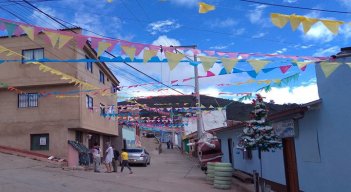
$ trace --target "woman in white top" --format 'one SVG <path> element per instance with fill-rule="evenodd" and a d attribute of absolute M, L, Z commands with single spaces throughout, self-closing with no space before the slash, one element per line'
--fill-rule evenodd
<path fill-rule="evenodd" d="M 110 143 L 108 141 L 106 144 L 107 148 L 105 152 L 106 154 L 105 159 L 105 163 L 104 161 L 107 171 L 105 172 L 110 173 L 112 172 L 112 160 L 114 156 L 113 152 L 113 148 L 112 148 Z"/>

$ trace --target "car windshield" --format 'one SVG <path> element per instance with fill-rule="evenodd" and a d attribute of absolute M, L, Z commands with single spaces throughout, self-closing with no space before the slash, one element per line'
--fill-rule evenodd
<path fill-rule="evenodd" d="M 130 153 L 140 153 L 144 150 L 140 149 L 127 149 L 126 151 Z"/>

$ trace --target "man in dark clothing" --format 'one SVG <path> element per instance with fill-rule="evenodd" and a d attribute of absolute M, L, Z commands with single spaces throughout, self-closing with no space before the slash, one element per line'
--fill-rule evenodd
<path fill-rule="evenodd" d="M 118 150 L 114 148 L 113 153 L 114 151 L 114 157 L 112 162 L 113 172 L 117 172 L 117 168 L 119 161 L 120 154 Z"/>

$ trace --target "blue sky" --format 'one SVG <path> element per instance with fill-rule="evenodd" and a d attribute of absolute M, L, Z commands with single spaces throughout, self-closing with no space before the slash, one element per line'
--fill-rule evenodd
<path fill-rule="evenodd" d="M 197 0 L 112 0 L 111 4 L 104 0 L 61 0 L 57 1 L 36 3 L 39 8 L 51 15 L 74 24 L 88 30 L 84 34 L 93 35 L 92 31 L 105 36 L 127 40 L 134 42 L 159 45 L 197 45 L 200 50 L 213 50 L 234 52 L 261 53 L 270 53 L 303 56 L 329 56 L 338 52 L 340 48 L 348 46 L 351 35 L 351 26 L 347 25 L 342 26 L 338 35 L 332 35 L 322 24 L 315 24 L 306 36 L 300 28 L 293 32 L 288 24 L 282 30 L 272 25 L 269 18 L 270 13 L 295 14 L 318 18 L 335 19 L 350 22 L 349 15 L 260 5 L 233 0 L 204 0 L 204 2 L 217 6 L 216 10 L 205 14 L 198 14 Z M 272 99 L 279 103 L 304 103 L 318 98 L 314 69 L 314 65 L 309 65 L 305 72 L 301 72 L 299 81 L 284 88 L 274 88 L 271 92 L 263 94 L 268 100 Z M 227 87 L 219 87 L 215 84 L 224 83 L 229 83 L 247 80 L 251 78 L 246 74 L 233 74 L 201 79 L 201 93 L 216 96 L 221 92 L 253 92 L 262 86 L 257 84 Z M 166 63 L 153 63 L 147 64 L 131 63 L 137 68 L 167 84 L 172 80 L 185 78 L 193 76 L 193 68 L 187 63 L 180 64 L 174 71 L 170 71 Z M 24 7 L 18 4 L 8 3 L 5 8 L 12 11 L 21 16 L 23 20 L 32 24 L 56 29 L 62 27 L 45 16 L 31 9 L 28 5 Z M 323 1 L 311 0 L 307 1 L 285 0 L 266 1 L 267 2 L 313 8 L 351 11 L 351 4 L 346 0 Z M 110 63 L 111 68 L 116 74 L 122 85 L 140 84 L 153 81 L 143 76 L 138 74 L 131 69 L 119 63 Z M 294 66 L 288 73 L 283 74 L 277 69 L 268 74 L 260 73 L 256 79 L 279 79 L 293 74 L 300 71 Z M 171 91 L 156 92 L 151 90 L 162 88 L 155 86 L 136 89 L 140 92 L 134 92 L 130 89 L 128 95 L 176 94 Z M 5 12 L 1 12 L 0 17 L 10 19 L 20 20 Z M 192 87 L 178 87 L 177 89 L 186 93 L 192 93 Z M 218 73 L 222 67 L 217 63 L 211 71 Z M 189 81 L 184 84 L 192 85 L 194 81 Z M 205 73 L 200 66 L 200 75 Z"/>

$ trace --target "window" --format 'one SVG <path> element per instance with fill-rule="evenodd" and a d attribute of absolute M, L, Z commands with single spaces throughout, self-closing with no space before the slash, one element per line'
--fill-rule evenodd
<path fill-rule="evenodd" d="M 43 59 L 44 57 L 44 49 L 42 48 L 37 48 L 39 49 L 34 49 L 22 50 L 22 55 L 25 57 L 22 57 L 22 64 L 25 64 L 24 60 L 34 60 Z"/>
<path fill-rule="evenodd" d="M 105 105 L 101 103 L 100 104 L 100 115 L 105 117 L 106 113 L 105 109 Z"/>
<path fill-rule="evenodd" d="M 91 96 L 87 95 L 86 96 L 86 105 L 88 109 L 93 109 L 93 98 Z"/>
<path fill-rule="evenodd" d="M 31 143 L 31 150 L 49 150 L 49 134 L 32 134 L 30 135 Z"/>
<path fill-rule="evenodd" d="M 76 141 L 80 143 L 83 143 L 83 132 L 81 131 L 76 131 L 75 133 Z"/>
<path fill-rule="evenodd" d="M 111 93 L 116 93 L 117 89 L 117 85 L 116 84 L 112 84 L 111 91 Z"/>
<path fill-rule="evenodd" d="M 18 94 L 18 108 L 23 108 L 34 107 L 38 107 L 38 101 L 39 95 L 36 93 L 26 93 L 24 94 Z"/>
<path fill-rule="evenodd" d="M 93 62 L 88 62 L 87 60 L 86 65 L 86 69 L 92 73 L 93 73 Z M 86 59 L 89 59 L 87 56 Z"/>
<path fill-rule="evenodd" d="M 99 71 L 99 76 L 100 78 L 99 79 L 101 83 L 105 84 L 105 76 L 103 72 L 101 71 Z"/>

